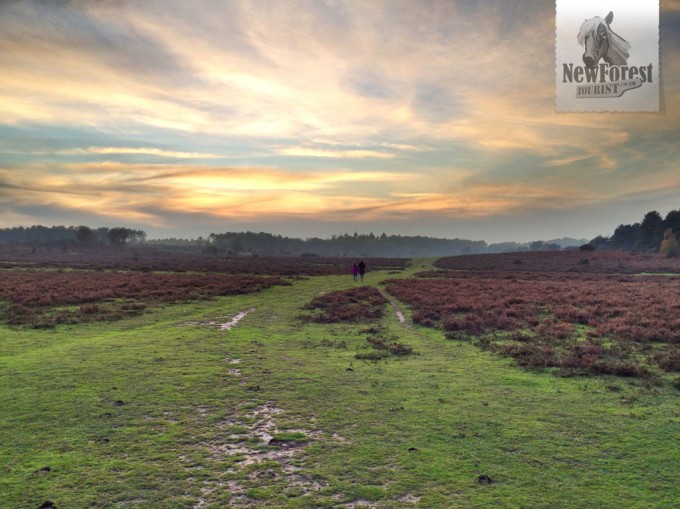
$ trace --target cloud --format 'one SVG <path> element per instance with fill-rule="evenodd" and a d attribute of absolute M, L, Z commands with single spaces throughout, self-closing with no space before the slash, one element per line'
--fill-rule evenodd
<path fill-rule="evenodd" d="M 96 155 L 148 155 L 167 158 L 188 159 L 216 159 L 223 158 L 223 155 L 194 152 L 190 152 L 172 151 L 148 147 L 90 147 L 83 149 L 77 149 L 61 150 L 54 152 L 58 155 L 87 155 L 91 154 Z"/>
<path fill-rule="evenodd" d="M 336 208 L 351 209 L 375 200 L 372 196 L 359 196 L 351 190 L 358 184 L 367 185 L 373 183 L 384 187 L 388 182 L 403 181 L 414 178 L 408 175 L 397 176 L 384 172 L 355 172 L 339 170 L 328 172 L 312 173 L 285 171 L 271 168 L 237 167 L 190 167 L 180 168 L 164 164 L 131 164 L 109 161 L 108 162 L 53 165 L 48 174 L 42 166 L 22 166 L 0 171 L 0 202 L 8 206 L 29 207 L 33 204 L 41 203 L 61 209 L 128 219 L 155 225 L 163 222 L 162 216 L 154 217 L 148 210 L 161 210 L 192 214 L 198 211 L 218 217 L 230 217 L 241 220 L 258 215 L 262 217 L 280 215 L 333 214 Z"/>
<path fill-rule="evenodd" d="M 477 86 L 491 63 L 489 47 L 479 51 L 481 44 L 495 46 L 490 34 L 470 33 L 466 39 L 451 41 L 456 25 L 468 29 L 444 3 L 437 5 L 442 19 L 406 3 L 331 8 L 314 1 L 305 7 L 305 15 L 283 3 L 229 5 L 204 2 L 184 2 L 170 13 L 165 3 L 152 2 L 115 8 L 115 3 L 71 3 L 51 4 L 50 16 L 42 17 L 35 28 L 29 23 L 39 14 L 33 1 L 11 10 L 3 42 L 12 60 L 13 78 L 4 77 L 7 93 L 0 103 L 9 121 L 101 123 L 104 117 L 111 126 L 128 122 L 184 131 L 259 137 L 277 137 L 325 135 L 341 138 L 346 142 L 367 137 L 391 136 L 405 132 L 428 133 L 430 123 L 439 124 L 462 117 L 466 104 L 456 91 L 460 85 Z M 432 31 L 422 39 L 414 38 L 414 25 Z M 475 67 L 469 65 L 469 54 L 478 58 Z"/>
<path fill-rule="evenodd" d="M 183 132 L 235 136 L 251 139 L 329 137 L 346 144 L 369 141 L 375 144 L 397 139 L 409 145 L 416 137 L 471 142 L 481 150 L 540 150 L 557 140 L 549 128 L 555 126 L 553 61 L 554 17 L 553 8 L 537 1 L 522 6 L 522 12 L 492 4 L 479 7 L 467 3 L 435 2 L 427 9 L 409 2 L 374 2 L 370 5 L 304 2 L 296 10 L 288 1 L 227 4 L 205 0 L 181 2 L 169 9 L 166 2 L 129 3 L 120 8 L 113 2 L 51 4 L 54 16 L 40 19 L 39 28 L 51 36 L 47 45 L 29 24 L 37 14 L 33 1 L 11 18 L 13 28 L 3 37 L 14 72 L 0 78 L 5 94 L 0 93 L 0 109 L 8 121 L 88 124 L 108 128 L 132 125 L 139 129 L 149 126 Z"/>
<path fill-rule="evenodd" d="M 44 204 L 83 215 L 130 217 L 143 224 L 165 224 L 196 216 L 240 219 L 257 217 L 345 217 L 360 221 L 399 220 L 406 224 L 414 217 L 475 218 L 538 210 L 565 210 L 642 195 L 652 197 L 678 186 L 677 178 L 680 89 L 680 46 L 668 35 L 677 22 L 678 2 L 662 2 L 662 53 L 664 112 L 658 115 L 556 114 L 554 104 L 554 5 L 543 1 L 511 2 L 433 1 L 427 3 L 392 0 L 365 2 L 276 1 L 148 0 L 144 2 L 27 0 L 0 3 L 0 127 L 13 126 L 11 141 L 0 143 L 0 155 L 5 161 L 0 194 L 7 211 L 25 210 Z"/>
<path fill-rule="evenodd" d="M 11 2 L 0 5 L 3 47 L 12 54 L 20 54 L 27 57 L 51 53 L 54 64 L 73 64 L 84 59 L 84 64 L 127 73 L 133 72 L 142 80 L 153 79 L 164 75 L 187 76 L 186 69 L 166 48 L 126 21 L 129 3 L 123 2 L 50 1 L 25 0 L 18 2 Z"/>
<path fill-rule="evenodd" d="M 289 156 L 328 158 L 348 158 L 352 159 L 363 158 L 379 158 L 387 159 L 395 157 L 395 154 L 373 150 L 359 150 L 355 149 L 337 150 L 332 150 L 307 147 L 288 147 L 278 150 L 278 154 Z"/>

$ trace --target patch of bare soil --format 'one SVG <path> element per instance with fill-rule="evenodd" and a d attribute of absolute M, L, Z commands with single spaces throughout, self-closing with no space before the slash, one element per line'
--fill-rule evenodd
<path fill-rule="evenodd" d="M 228 320 L 223 322 L 218 320 L 198 321 L 193 321 L 185 322 L 179 325 L 180 327 L 191 326 L 205 326 L 217 329 L 223 332 L 227 332 L 236 326 L 240 320 L 256 309 L 252 308 L 240 312 L 233 316 L 228 316 L 220 317 Z"/>
<path fill-rule="evenodd" d="M 301 465 L 304 458 L 304 451 L 307 446 L 322 435 L 322 431 L 310 429 L 286 429 L 283 435 L 275 420 L 285 412 L 271 403 L 267 403 L 256 407 L 233 419 L 229 419 L 216 426 L 225 433 L 219 440 L 203 444 L 213 458 L 217 462 L 232 458 L 238 459 L 237 463 L 227 471 L 228 479 L 220 482 L 213 481 L 205 484 L 202 489 L 203 496 L 193 508 L 205 507 L 209 500 L 211 494 L 217 491 L 227 490 L 231 493 L 230 507 L 251 507 L 256 505 L 256 501 L 246 496 L 246 492 L 250 489 L 277 482 L 294 492 L 306 495 L 318 491 L 329 485 L 324 481 L 316 480 L 304 474 Z M 299 436 L 305 439 L 287 440 L 285 436 Z"/>
<path fill-rule="evenodd" d="M 230 321 L 219 324 L 219 329 L 223 332 L 230 330 L 242 319 L 248 314 L 255 310 L 252 308 L 247 310 L 239 312 L 238 314 L 233 317 Z"/>
<path fill-rule="evenodd" d="M 399 501 L 407 503 L 416 504 L 420 501 L 421 497 L 412 495 L 411 494 L 407 494 L 399 499 Z"/>

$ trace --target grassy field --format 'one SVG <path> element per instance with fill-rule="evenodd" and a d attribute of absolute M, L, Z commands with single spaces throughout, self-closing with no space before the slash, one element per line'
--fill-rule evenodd
<path fill-rule="evenodd" d="M 560 377 L 549 371 L 526 371 L 511 360 L 480 349 L 471 342 L 447 340 L 444 332 L 411 324 L 409 309 L 388 297 L 407 318 L 402 325 L 392 305 L 385 304 L 383 316 L 364 323 L 319 323 L 300 317 L 309 313 L 305 306 L 322 294 L 361 285 L 348 276 L 323 275 L 292 280 L 292 286 L 275 286 L 257 293 L 220 297 L 208 301 L 149 307 L 143 314 L 109 322 L 89 322 L 46 329 L 0 326 L 0 508 L 221 508 L 225 507 L 528 508 L 674 508 L 680 506 L 680 408 L 677 389 L 670 383 L 651 385 L 643 380 L 614 377 Z M 405 271 L 370 272 L 364 284 L 381 288 L 380 282 L 431 268 L 430 261 L 417 260 Z M 390 355 L 372 362 L 376 336 L 414 349 L 409 355 Z"/>

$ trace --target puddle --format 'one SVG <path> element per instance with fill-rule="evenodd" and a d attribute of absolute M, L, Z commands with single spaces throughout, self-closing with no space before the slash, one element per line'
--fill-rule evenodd
<path fill-rule="evenodd" d="M 222 332 L 227 332 L 236 326 L 240 320 L 241 320 L 251 312 L 255 311 L 255 307 L 242 311 L 231 317 L 229 321 L 225 322 L 221 322 L 217 320 L 199 321 L 189 321 L 178 325 L 179 327 L 190 326 L 205 326 L 218 329 Z M 221 318 L 229 318 L 227 315 Z"/>
<path fill-rule="evenodd" d="M 251 312 L 256 309 L 252 308 L 247 310 L 240 312 L 235 316 L 228 322 L 223 323 L 219 324 L 219 329 L 223 332 L 231 330 L 237 323 Z"/>
<path fill-rule="evenodd" d="M 381 290 L 381 294 L 388 300 L 390 304 L 393 308 L 396 316 L 400 323 L 406 328 L 410 328 L 410 325 L 407 323 L 404 315 L 393 298 L 392 298 L 387 294 Z"/>
<path fill-rule="evenodd" d="M 227 489 L 231 492 L 230 507 L 251 507 L 254 501 L 244 495 L 248 489 L 259 486 L 273 480 L 285 480 L 286 486 L 300 490 L 307 494 L 319 491 L 327 487 L 328 483 L 314 479 L 302 473 L 303 469 L 300 465 L 306 446 L 323 435 L 323 431 L 304 429 L 286 429 L 286 433 L 299 433 L 305 436 L 304 440 L 279 445 L 277 440 L 272 440 L 280 431 L 275 420 L 285 412 L 271 403 L 265 403 L 254 408 L 238 417 L 226 420 L 217 425 L 218 429 L 226 430 L 234 426 L 243 427 L 245 432 L 237 434 L 224 433 L 221 439 L 202 444 L 217 462 L 230 457 L 238 456 L 243 458 L 230 469 L 231 475 L 245 472 L 244 479 L 229 479 L 226 484 L 206 483 L 202 491 L 204 496 L 199 503 L 206 503 L 208 497 L 213 491 Z M 258 470 L 257 465 L 263 465 Z M 273 462 L 279 465 L 272 466 Z"/>

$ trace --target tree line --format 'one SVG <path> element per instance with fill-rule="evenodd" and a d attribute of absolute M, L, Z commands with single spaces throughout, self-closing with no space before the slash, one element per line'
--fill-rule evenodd
<path fill-rule="evenodd" d="M 657 211 L 648 212 L 639 223 L 619 225 L 611 236 L 599 236 L 589 241 L 564 238 L 552 241 L 538 241 L 526 243 L 510 242 L 491 244 L 481 241 L 414 236 L 362 234 L 349 234 L 333 235 L 330 239 L 315 238 L 301 239 L 261 232 L 239 232 L 211 233 L 207 238 L 189 239 L 166 239 L 148 240 L 145 231 L 122 227 L 106 228 L 91 228 L 87 226 L 47 226 L 16 227 L 0 229 L 0 244 L 19 244 L 29 246 L 109 245 L 120 246 L 131 244 L 143 244 L 234 255 L 261 255 L 398 257 L 439 256 L 526 251 L 544 251 L 574 248 L 580 245 L 583 250 L 605 249 L 653 252 L 660 252 L 668 256 L 679 255 L 677 238 L 680 234 L 680 210 L 671 210 L 664 219 Z"/>
<path fill-rule="evenodd" d="M 242 232 L 212 233 L 206 238 L 188 239 L 168 239 L 148 240 L 145 231 L 120 227 L 112 228 L 92 228 L 85 226 L 37 226 L 0 229 L 0 245 L 22 245 L 32 247 L 79 246 L 144 244 L 154 246 L 187 250 L 201 250 L 208 253 L 223 253 L 234 255 L 355 256 L 392 257 L 437 256 L 482 253 L 487 252 L 487 242 L 458 239 L 446 239 L 417 236 L 413 237 L 396 235 L 354 234 L 333 235 L 330 239 L 312 238 L 307 239 L 293 238 L 261 232 Z"/>
<path fill-rule="evenodd" d="M 618 226 L 610 237 L 598 236 L 589 243 L 594 249 L 609 249 L 654 252 L 661 252 L 668 256 L 678 255 L 677 238 L 680 234 L 680 209 L 670 211 L 664 219 L 657 211 L 651 211 L 645 214 L 641 222 L 632 224 L 622 224 Z"/>
<path fill-rule="evenodd" d="M 487 244 L 483 241 L 476 241 L 460 239 L 444 239 L 419 236 L 407 236 L 380 234 L 348 234 L 334 235 L 329 239 L 314 238 L 304 239 L 285 237 L 268 233 L 242 232 L 228 232 L 220 234 L 211 234 L 207 240 L 210 249 L 235 254 L 241 253 L 322 256 L 409 257 L 426 256 L 444 256 L 449 255 L 482 253 L 487 251 Z"/>
<path fill-rule="evenodd" d="M 576 247 L 587 241 L 567 238 L 550 241 L 537 241 L 524 243 L 512 242 L 489 244 L 483 241 L 400 235 L 345 233 L 325 239 L 315 237 L 306 239 L 288 237 L 262 232 L 238 232 L 212 233 L 208 236 L 189 239 L 183 238 L 148 239 L 144 231 L 120 227 L 112 228 L 92 228 L 85 226 L 55 226 L 49 227 L 39 225 L 28 227 L 17 227 L 0 229 L 0 245 L 21 245 L 33 247 L 103 246 L 146 245 L 165 249 L 234 255 L 284 256 L 396 257 L 400 258 L 528 251 L 545 251 Z"/>
<path fill-rule="evenodd" d="M 83 245 L 110 244 L 118 246 L 144 242 L 147 234 L 141 230 L 137 230 L 121 227 L 108 228 L 102 227 L 94 229 L 87 226 L 53 226 L 49 227 L 40 225 L 26 227 L 16 227 L 0 229 L 0 244 L 17 244 L 35 247 L 44 246 L 62 246 L 78 244 Z"/>

